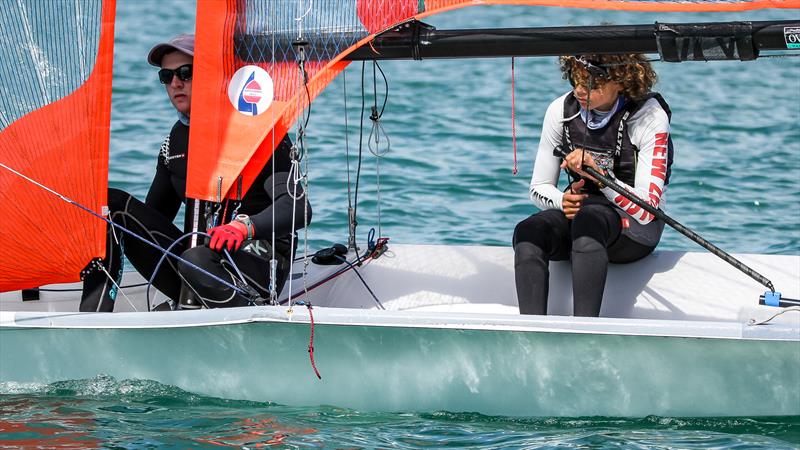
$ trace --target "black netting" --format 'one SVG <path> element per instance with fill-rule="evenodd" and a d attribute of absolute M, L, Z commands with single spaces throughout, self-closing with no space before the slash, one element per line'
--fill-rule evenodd
<path fill-rule="evenodd" d="M 3 2 L 0 12 L 0 110 L 0 130 L 26 114 L 71 93 L 86 81 L 93 68 L 99 43 L 102 0 L 17 0 L 12 2 Z"/>

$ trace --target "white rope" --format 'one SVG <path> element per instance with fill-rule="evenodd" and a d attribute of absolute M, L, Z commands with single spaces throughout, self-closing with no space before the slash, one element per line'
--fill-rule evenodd
<path fill-rule="evenodd" d="M 121 293 L 136 313 L 138 310 L 128 296 L 124 292 L 121 287 L 120 287 L 102 264 L 98 263 L 97 265 L 109 279 L 116 288 L 118 293 Z"/>
<path fill-rule="evenodd" d="M 297 198 L 296 192 L 297 186 L 297 181 L 294 184 L 294 192 L 289 194 L 293 198 L 292 207 L 291 233 L 290 242 L 290 254 L 292 256 L 295 245 L 295 236 L 296 232 L 295 225 Z M 289 294 L 288 301 L 289 309 L 291 312 L 293 306 L 292 287 L 293 278 L 294 257 L 290 256 L 289 279 L 288 284 Z M 292 160 L 293 167 L 296 160 Z"/>
<path fill-rule="evenodd" d="M 46 186 L 27 176 L 0 162 L 0 167 L 1 167 L 28 181 L 41 188 L 47 191 L 65 201 L 69 203 L 76 203 L 64 195 L 63 195 Z"/>
<path fill-rule="evenodd" d="M 309 14 L 313 6 L 313 0 L 310 0 L 308 8 L 305 11 L 301 16 L 294 18 L 298 23 L 298 39 L 302 39 L 302 22 L 305 17 Z M 305 2 L 301 0 L 300 6 L 301 11 Z"/>
<path fill-rule="evenodd" d="M 800 306 L 792 306 L 784 309 L 774 314 L 767 319 L 758 322 L 754 319 L 750 319 L 747 324 L 749 326 L 755 326 L 762 325 L 766 324 L 774 319 L 779 316 L 787 312 L 794 311 L 800 312 Z"/>
<path fill-rule="evenodd" d="M 308 227 L 309 223 L 308 212 L 308 197 L 309 183 L 308 170 L 309 156 L 308 151 L 306 151 L 304 157 L 303 163 L 305 167 L 305 173 L 302 178 L 303 188 L 303 196 L 305 197 L 304 206 L 304 238 L 303 249 L 304 260 L 302 276 L 303 284 L 304 297 L 307 303 L 310 304 L 307 280 L 309 262 L 308 251 L 309 247 L 308 240 Z"/>

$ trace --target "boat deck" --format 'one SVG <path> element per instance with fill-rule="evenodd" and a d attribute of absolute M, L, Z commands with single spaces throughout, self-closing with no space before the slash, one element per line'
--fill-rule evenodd
<path fill-rule="evenodd" d="M 302 261 L 297 263 L 292 281 L 285 286 L 281 298 L 285 305 L 291 288 L 293 300 L 306 300 L 318 308 L 332 309 L 330 318 L 360 317 L 370 323 L 441 324 L 445 326 L 499 326 L 503 329 L 552 327 L 567 330 L 602 331 L 594 326 L 584 329 L 580 324 L 596 321 L 557 316 L 571 316 L 572 292 L 570 265 L 566 262 L 551 263 L 549 318 L 520 316 L 517 307 L 513 269 L 513 249 L 505 247 L 394 244 L 380 257 L 317 286 L 318 282 L 346 268 L 345 264 L 328 266 L 308 265 L 304 282 Z M 768 319 L 782 310 L 757 304 L 765 288 L 709 253 L 657 251 L 643 260 L 632 264 L 610 265 L 601 318 L 634 319 L 634 329 L 602 321 L 611 333 L 648 334 L 648 329 L 670 329 L 669 335 L 705 336 L 710 329 L 720 337 L 736 334 L 741 337 L 742 326 Z M 800 255 L 736 255 L 741 260 L 769 278 L 785 297 L 800 298 Z M 53 313 L 76 312 L 80 292 L 62 292 L 41 291 L 39 300 L 23 301 L 19 292 L 0 293 L 0 309 L 7 325 L 11 313 L 24 311 Z M 125 294 L 118 297 L 114 315 L 121 312 L 147 311 L 144 286 L 125 289 Z M 771 319 L 770 324 L 789 327 L 774 336 L 780 339 L 800 339 L 800 312 L 791 311 Z M 105 313 L 91 320 L 81 313 L 81 323 L 105 324 L 120 323 Z M 218 322 L 232 314 L 218 312 L 203 316 L 203 323 Z M 151 314 L 128 323 L 144 326 L 160 322 Z M 122 284 L 135 284 L 145 282 L 137 273 L 129 273 Z M 154 305 L 164 301 L 163 295 L 152 289 L 150 302 Z M 243 307 L 237 321 L 260 315 Z M 353 309 L 365 312 L 376 320 L 367 320 Z M 721 332 L 724 322 L 732 326 L 734 331 Z M 81 287 L 78 283 L 56 287 L 65 289 Z M 393 315 L 378 309 L 413 314 Z M 182 323 L 172 316 L 168 323 Z M 658 321 L 673 323 L 665 328 Z"/>

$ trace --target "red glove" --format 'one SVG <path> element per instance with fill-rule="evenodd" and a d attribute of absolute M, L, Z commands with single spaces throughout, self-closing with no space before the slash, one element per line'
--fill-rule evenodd
<path fill-rule="evenodd" d="M 235 251 L 239 249 L 244 241 L 247 237 L 247 228 L 245 224 L 237 221 L 233 221 L 227 224 L 211 228 L 208 232 L 211 237 L 209 247 L 216 251 L 221 252 L 224 247 L 231 251 Z"/>

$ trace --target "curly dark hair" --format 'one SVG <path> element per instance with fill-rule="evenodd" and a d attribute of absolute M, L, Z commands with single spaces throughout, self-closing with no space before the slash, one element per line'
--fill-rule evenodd
<path fill-rule="evenodd" d="M 588 61 L 602 68 L 608 73 L 608 77 L 595 77 L 594 83 L 597 87 L 610 80 L 618 83 L 622 86 L 624 95 L 628 98 L 635 101 L 640 100 L 649 93 L 657 81 L 657 75 L 650 63 L 643 54 L 608 55 L 604 54 L 587 54 L 575 56 L 563 56 L 558 59 L 563 78 L 570 81 L 575 85 L 588 85 L 589 73 L 583 61 Z"/>

